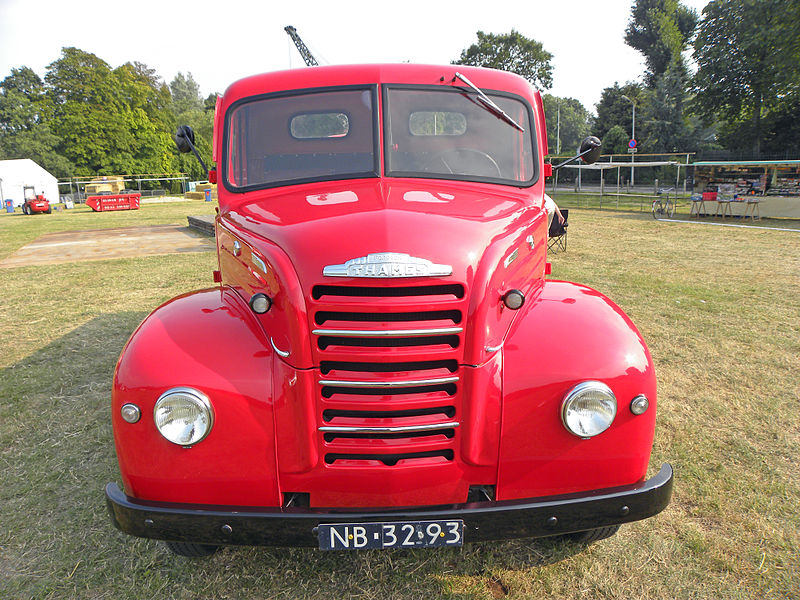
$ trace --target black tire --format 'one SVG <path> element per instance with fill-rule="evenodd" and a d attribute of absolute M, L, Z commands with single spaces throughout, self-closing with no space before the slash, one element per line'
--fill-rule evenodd
<path fill-rule="evenodd" d="M 168 549 L 173 553 L 179 556 L 193 558 L 206 557 L 216 553 L 220 546 L 194 543 L 190 542 L 173 542 L 167 541 L 165 543 Z"/>
<path fill-rule="evenodd" d="M 566 541 L 579 544 L 590 544 L 610 537 L 616 534 L 620 527 L 620 525 L 616 525 L 614 526 L 610 526 L 567 534 L 561 537 Z"/>
<path fill-rule="evenodd" d="M 668 218 L 672 218 L 674 214 L 675 210 L 675 202 L 669 202 L 666 208 L 666 215 Z"/>
<path fill-rule="evenodd" d="M 24 203 L 22 206 L 22 211 L 24 215 L 27 215 L 28 213 L 27 204 Z"/>
<path fill-rule="evenodd" d="M 658 220 L 658 214 L 662 213 L 663 212 L 663 208 L 658 200 L 657 202 L 653 202 L 652 209 L 653 218 Z"/>

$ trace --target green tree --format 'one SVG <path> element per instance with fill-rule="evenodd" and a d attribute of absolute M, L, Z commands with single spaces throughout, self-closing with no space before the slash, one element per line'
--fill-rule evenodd
<path fill-rule="evenodd" d="M 523 77 L 533 84 L 544 89 L 549 89 L 552 85 L 552 67 L 550 62 L 554 56 L 545 50 L 540 42 L 528 38 L 513 29 L 510 33 L 497 35 L 493 34 L 487 34 L 481 31 L 477 32 L 478 42 L 463 50 L 460 57 L 454 64 L 477 66 L 492 68 L 515 73 Z"/>
<path fill-rule="evenodd" d="M 30 158 L 58 177 L 70 176 L 74 168 L 70 162 L 58 153 L 56 149 L 61 141 L 51 130 L 48 123 L 49 115 L 52 111 L 48 103 L 43 82 L 30 68 L 23 67 L 18 69 L 12 69 L 11 73 L 0 85 L 0 159 L 11 159 Z"/>
<path fill-rule="evenodd" d="M 687 87 L 688 83 L 685 71 L 676 63 L 671 63 L 666 71 L 657 78 L 653 90 L 648 90 L 641 112 L 641 135 L 637 134 L 647 151 L 653 153 L 670 153 L 696 150 L 698 145 L 695 133 L 695 128 L 685 112 L 688 96 Z"/>
<path fill-rule="evenodd" d="M 592 125 L 592 115 L 578 100 L 571 98 L 561 98 L 548 94 L 543 94 L 543 101 L 545 110 L 549 150 L 551 154 L 557 154 L 559 150 L 558 137 L 560 137 L 560 143 L 561 153 L 574 153 L 578 148 L 582 140 L 589 135 Z"/>
<path fill-rule="evenodd" d="M 204 110 L 204 104 L 200 92 L 200 88 L 190 72 L 185 75 L 181 72 L 178 72 L 174 79 L 170 82 L 169 87 L 171 93 L 172 99 L 173 110 L 175 114 L 179 114 L 194 110 Z"/>
<path fill-rule="evenodd" d="M 625 154 L 627 151 L 630 133 L 621 126 L 620 125 L 616 125 L 607 131 L 602 139 L 602 144 L 603 152 L 607 154 Z"/>
<path fill-rule="evenodd" d="M 601 94 L 601 100 L 596 106 L 597 116 L 591 133 L 602 140 L 611 128 L 618 125 L 626 131 L 629 137 L 632 131 L 632 101 L 636 103 L 637 113 L 641 113 L 641 108 L 645 98 L 645 90 L 640 84 L 629 82 L 622 86 L 615 82 L 614 86 L 605 88 Z"/>
<path fill-rule="evenodd" d="M 116 79 L 109 65 L 94 55 L 75 48 L 63 48 L 61 58 L 50 64 L 45 78 L 48 96 L 53 107 L 52 131 L 61 139 L 60 152 L 75 164 L 77 173 L 84 175 L 127 172 L 123 165 L 130 153 L 133 140 L 121 115 L 122 103 Z"/>
<path fill-rule="evenodd" d="M 696 27 L 698 16 L 693 9 L 685 7 L 677 0 L 635 0 L 631 10 L 631 15 L 625 35 L 625 43 L 642 53 L 646 59 L 647 70 L 645 77 L 649 86 L 654 86 L 657 80 L 674 64 L 682 64 L 682 52 L 686 49 Z"/>
<path fill-rule="evenodd" d="M 190 125 L 195 133 L 195 144 L 200 154 L 207 165 L 211 163 L 211 149 L 214 120 L 214 109 L 216 102 L 216 95 L 209 97 L 204 100 L 201 95 L 199 86 L 195 81 L 190 73 L 184 76 L 180 71 L 169 84 L 172 100 L 171 110 L 174 125 Z M 172 162 L 173 170 L 185 173 L 192 179 L 196 180 L 203 179 L 206 175 L 193 154 L 182 154 L 175 152 Z"/>
<path fill-rule="evenodd" d="M 749 147 L 759 155 L 764 137 L 763 121 L 773 111 L 779 111 L 800 89 L 800 2 L 781 0 L 718 0 L 705 6 L 694 45 L 694 57 L 698 67 L 694 80 L 695 99 L 694 109 L 708 123 L 718 119 L 727 122 L 723 128 L 727 132 L 729 146 Z"/>

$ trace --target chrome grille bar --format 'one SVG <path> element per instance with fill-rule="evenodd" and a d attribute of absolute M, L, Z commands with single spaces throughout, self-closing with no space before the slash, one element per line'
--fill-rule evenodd
<path fill-rule="evenodd" d="M 313 329 L 312 334 L 320 336 L 351 337 L 377 338 L 392 337 L 418 337 L 459 334 L 463 331 L 463 327 L 450 327 L 448 328 L 414 329 L 396 330 L 352 330 L 330 329 Z"/>
<path fill-rule="evenodd" d="M 454 421 L 449 422 L 423 425 L 399 426 L 320 426 L 318 431 L 330 433 L 363 433 L 374 434 L 397 433 L 411 433 L 454 428 L 458 427 L 461 423 Z"/>
<path fill-rule="evenodd" d="M 319 384 L 324 386 L 341 387 L 376 388 L 398 388 L 415 387 L 456 383 L 459 379 L 458 375 L 449 377 L 414 380 L 373 381 L 328 380 L 319 380 Z"/>

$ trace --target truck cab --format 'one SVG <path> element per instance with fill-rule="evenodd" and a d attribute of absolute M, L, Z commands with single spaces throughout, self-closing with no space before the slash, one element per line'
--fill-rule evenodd
<path fill-rule="evenodd" d="M 550 172 L 542 98 L 528 82 L 513 74 L 482 68 L 404 64 L 318 67 L 259 75 L 233 83 L 217 103 L 211 181 L 218 183 L 219 205 L 215 226 L 219 265 L 211 288 L 185 294 L 156 309 L 133 334 L 117 363 L 112 394 L 112 419 L 123 488 L 110 482 L 105 491 L 114 524 L 128 534 L 163 540 L 177 553 L 196 557 L 226 545 L 308 546 L 331 549 L 457 546 L 472 541 L 564 535 L 590 540 L 612 535 L 621 524 L 655 515 L 669 503 L 673 472 L 668 464 L 646 480 L 655 424 L 656 384 L 652 359 L 639 332 L 620 308 L 598 291 L 579 284 L 548 279 L 545 181 Z M 183 129 L 178 143 L 192 146 L 191 134 Z"/>

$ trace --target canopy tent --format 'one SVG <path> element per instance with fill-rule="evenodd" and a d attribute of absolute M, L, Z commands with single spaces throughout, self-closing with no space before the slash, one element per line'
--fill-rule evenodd
<path fill-rule="evenodd" d="M 51 203 L 59 201 L 59 193 L 57 179 L 46 170 L 30 159 L 13 159 L 0 161 L 0 201 L 4 208 L 6 200 L 12 200 L 15 207 L 23 205 L 24 199 L 24 186 L 33 186 L 36 194 L 43 194 Z"/>

